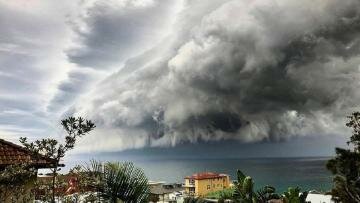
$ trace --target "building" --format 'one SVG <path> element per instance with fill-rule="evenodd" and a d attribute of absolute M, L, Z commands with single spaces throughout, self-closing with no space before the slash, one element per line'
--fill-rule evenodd
<path fill-rule="evenodd" d="M 318 193 L 311 191 L 310 191 L 306 198 L 306 202 L 317 203 L 333 203 L 336 201 L 332 200 L 332 196 L 330 195 L 329 195 Z"/>
<path fill-rule="evenodd" d="M 0 139 L 0 171 L 4 170 L 7 166 L 14 165 L 23 164 L 27 164 L 32 167 L 36 169 L 43 168 L 51 168 L 55 162 L 55 160 L 47 158 L 41 155 L 39 155 L 35 156 L 34 154 L 23 147 L 2 139 Z"/>
<path fill-rule="evenodd" d="M 155 203 L 176 203 L 180 201 L 178 200 L 182 200 L 182 194 L 184 189 L 182 185 L 183 184 L 166 184 L 163 182 L 149 182 L 150 190 L 149 201 Z"/>
<path fill-rule="evenodd" d="M 214 192 L 222 190 L 230 187 L 230 180 L 229 175 L 225 174 L 220 174 L 208 172 L 203 172 L 205 173 L 200 173 L 194 174 L 190 176 L 185 177 L 185 193 L 190 196 L 203 197 L 207 194 L 211 192 Z"/>
<path fill-rule="evenodd" d="M 20 182 L 18 187 L 14 187 L 14 183 L 12 188 L 7 186 L 9 180 L 13 183 L 13 179 L 9 179 L 7 176 L 6 179 L 1 179 L 0 190 L 0 201 L 5 203 L 10 202 L 24 202 L 23 199 L 28 198 L 33 199 L 32 194 L 30 191 L 36 178 L 37 170 L 41 168 L 51 168 L 57 161 L 43 156 L 39 154 L 35 154 L 19 145 L 0 139 L 0 173 L 4 173 L 5 169 L 10 166 L 25 164 L 29 169 L 35 169 L 35 171 L 33 170 L 34 177 L 25 182 Z M 14 200 L 15 197 L 18 200 Z M 29 199 L 27 201 L 31 202 Z"/>

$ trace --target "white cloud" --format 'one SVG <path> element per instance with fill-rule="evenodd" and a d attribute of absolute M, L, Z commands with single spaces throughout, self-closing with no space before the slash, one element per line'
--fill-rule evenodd
<path fill-rule="evenodd" d="M 138 54 L 144 51 L 166 34 L 172 22 L 172 18 L 167 16 L 176 12 L 178 3 L 172 5 L 170 1 L 165 4 L 161 4 L 157 1 L 97 1 L 70 1 L 59 4 L 55 2 L 27 1 L 16 0 L 0 2 L 0 25 L 2 33 L 0 40 L 0 128 L 6 126 L 14 126 L 10 128 L 3 128 L 2 134 L 12 135 L 14 140 L 23 135 L 22 130 L 26 128 L 38 129 L 26 135 L 33 138 L 53 136 L 57 137 L 61 135 L 59 121 L 80 96 L 89 93 L 99 81 L 120 68 L 132 49 L 132 54 Z M 90 55 L 88 61 L 96 58 L 91 65 L 78 63 L 68 53 L 95 53 L 100 52 L 99 58 Z M 131 36 L 133 43 L 127 44 L 125 48 L 117 45 L 125 43 L 128 38 L 125 33 L 126 29 Z M 115 65 L 112 67 L 96 65 L 104 62 Z M 92 46 L 96 39 L 99 39 L 97 46 Z M 93 36 L 93 40 L 85 40 Z M 151 25 L 147 21 L 152 20 Z M 156 16 L 151 14 L 156 12 Z M 126 53 L 122 57 L 121 53 Z"/>

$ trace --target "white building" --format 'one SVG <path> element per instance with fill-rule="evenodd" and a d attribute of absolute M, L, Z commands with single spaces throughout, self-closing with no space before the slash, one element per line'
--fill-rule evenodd
<path fill-rule="evenodd" d="M 149 182 L 150 190 L 150 202 L 161 203 L 174 203 L 183 202 L 183 193 L 184 189 L 181 184 L 166 184 L 163 182 Z"/>
<path fill-rule="evenodd" d="M 330 195 L 319 194 L 315 194 L 309 193 L 306 199 L 306 201 L 313 203 L 334 203 L 333 199 L 332 201 L 332 196 Z"/>

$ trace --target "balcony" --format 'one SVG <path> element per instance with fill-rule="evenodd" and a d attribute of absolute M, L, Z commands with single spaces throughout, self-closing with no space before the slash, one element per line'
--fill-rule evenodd
<path fill-rule="evenodd" d="M 195 187 L 195 181 L 191 179 L 190 180 L 186 180 L 185 183 L 184 187 Z"/>
<path fill-rule="evenodd" d="M 184 187 L 193 188 L 195 187 L 195 184 L 190 184 L 188 183 L 184 185 Z"/>

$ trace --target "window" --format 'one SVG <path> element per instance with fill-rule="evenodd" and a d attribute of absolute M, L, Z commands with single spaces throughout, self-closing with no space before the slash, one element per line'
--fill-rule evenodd
<path fill-rule="evenodd" d="M 207 185 L 207 190 L 211 189 L 210 188 L 210 185 Z"/>
<path fill-rule="evenodd" d="M 195 183 L 194 179 L 189 179 L 189 185 L 194 185 Z"/>

